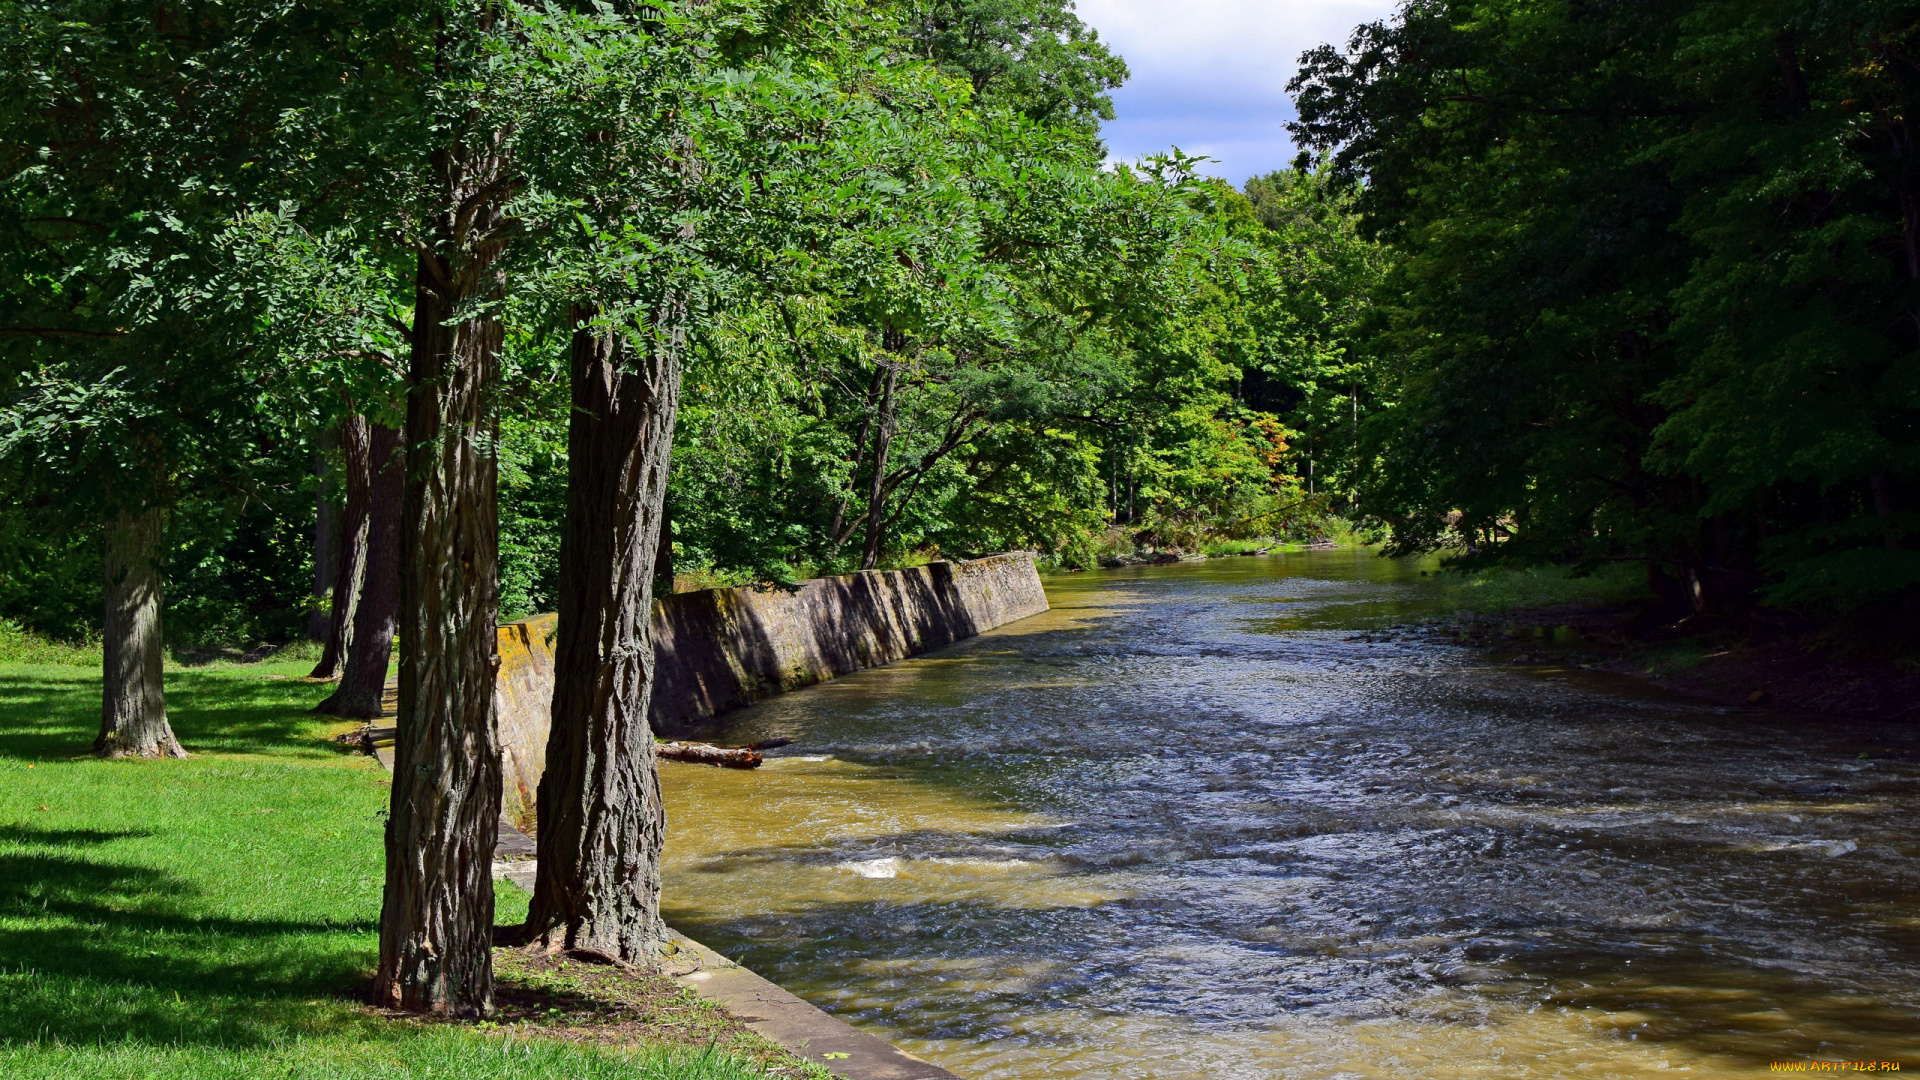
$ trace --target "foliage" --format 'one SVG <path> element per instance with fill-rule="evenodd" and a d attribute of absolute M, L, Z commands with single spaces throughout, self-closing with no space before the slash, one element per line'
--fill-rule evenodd
<path fill-rule="evenodd" d="M 1440 609 L 1446 612 L 1491 614 L 1561 605 L 1620 605 L 1647 600 L 1644 576 L 1630 565 L 1612 564 L 1585 575 L 1577 575 L 1560 566 L 1494 566 L 1475 573 L 1438 573 Z"/>
<path fill-rule="evenodd" d="M 1375 294 L 1390 257 L 1386 248 L 1361 234 L 1356 192 L 1340 183 L 1325 158 L 1311 165 L 1255 177 L 1245 184 L 1246 206 L 1261 229 L 1238 223 L 1236 231 L 1260 246 L 1266 274 L 1254 296 L 1257 343 L 1242 364 L 1238 395 L 1248 406 L 1277 414 L 1296 432 L 1298 466 L 1310 494 L 1327 494 L 1330 504 L 1352 513 L 1363 459 L 1359 439 L 1359 424 L 1382 406 L 1377 360 L 1369 346 Z M 1227 212 L 1237 218 L 1243 210 L 1230 199 Z"/>
<path fill-rule="evenodd" d="M 11 498 L 0 502 L 0 617 L 38 636 L 62 642 L 81 642 L 94 635 L 100 621 L 101 545 L 92 530 L 67 528 L 55 513 L 32 509 Z"/>
<path fill-rule="evenodd" d="M 1357 195 L 1372 230 L 1396 249 L 1372 331 L 1382 409 L 1363 424 L 1362 506 L 1391 525 L 1400 551 L 1457 543 L 1480 559 L 1641 562 L 1654 586 L 1679 612 L 1729 612 L 1758 601 L 1916 617 L 1920 391 L 1914 299 L 1920 264 L 1909 116 L 1920 75 L 1910 59 L 1920 8 L 1879 0 L 1825 4 L 1676 0 L 1653 4 L 1543 4 L 1522 0 L 1417 0 L 1392 19 L 1359 28 L 1346 50 L 1323 46 L 1304 57 L 1295 138 L 1333 156 L 1336 174 L 1366 182 Z"/>
<path fill-rule="evenodd" d="M 87 643 L 78 644 L 48 639 L 10 620 L 0 619 L 0 664 L 45 665 L 60 665 L 96 667 L 101 663 L 101 650 L 98 645 Z"/>
<path fill-rule="evenodd" d="M 907 0 L 903 5 L 906 37 L 916 53 L 966 80 L 976 99 L 991 107 L 1005 107 L 1034 122 L 1066 124 L 1092 138 L 1100 122 L 1114 118 L 1108 91 L 1119 87 L 1129 75 L 1124 61 L 1100 44 L 1097 33 L 1077 19 L 1070 0 Z"/>
<path fill-rule="evenodd" d="M 211 5 L 180 41 L 117 8 L 73 0 L 12 45 L 23 66 L 69 87 L 51 58 L 78 39 L 111 80 L 81 97 L 142 131 L 52 166 L 15 155 L 10 192 L 24 222 L 60 199 L 103 199 L 146 229 L 14 236 L 10 258 L 27 270 L 7 299 L 16 324 L 90 283 L 64 317 L 149 334 L 122 364 L 117 339 L 11 334 L 0 496 L 38 523 L 1 534 L 0 615 L 68 640 L 92 633 L 93 540 L 109 486 L 150 468 L 142 493 L 170 507 L 169 634 L 178 647 L 281 639 L 298 632 L 310 585 L 308 538 L 324 430 L 348 411 L 397 422 L 419 245 L 433 243 L 435 124 L 501 132 L 512 167 L 502 293 L 487 302 L 505 326 L 498 422 L 502 608 L 509 617 L 552 608 L 564 502 L 567 338 L 579 310 L 644 348 L 654 333 L 685 333 L 691 345 L 669 500 L 679 567 L 690 582 L 741 582 L 1026 546 L 1069 565 L 1092 565 L 1116 546 L 1193 549 L 1239 537 L 1319 533 L 1324 513 L 1351 500 L 1352 419 L 1374 408 L 1352 340 L 1379 257 L 1355 232 L 1352 199 L 1319 169 L 1262 178 L 1242 198 L 1178 154 L 1105 170 L 1094 135 L 1126 68 L 1059 0 L 962 0 L 892 5 L 689 5 L 630 19 L 621 9 L 474 3 L 318 7 L 276 23 L 270 5 Z M 86 110 L 10 113 L 15 148 L 50 141 L 32 133 Z M 159 169 L 163 147 L 196 146 L 187 173 Z M 250 60 L 305 49 L 277 72 Z M 442 17 L 464 27 L 458 43 L 433 36 Z M 100 493 L 54 505 L 50 494 L 67 488 Z M 188 106 L 160 109 L 152 85 Z"/>

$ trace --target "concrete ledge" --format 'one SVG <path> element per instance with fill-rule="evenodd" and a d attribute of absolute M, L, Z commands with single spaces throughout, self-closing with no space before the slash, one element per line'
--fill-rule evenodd
<path fill-rule="evenodd" d="M 954 1074 L 922 1060 L 845 1023 L 698 942 L 674 931 L 671 938 L 679 950 L 669 961 L 673 977 L 702 996 L 721 1005 L 756 1032 L 796 1054 L 850 1080 L 960 1080 Z"/>
<path fill-rule="evenodd" d="M 678 931 L 669 930 L 672 953 L 663 960 L 666 972 L 702 997 L 720 1005 L 760 1035 L 848 1080 L 959 1080 L 952 1073 L 917 1058 L 875 1036 L 862 1032 Z M 532 892 L 536 867 L 530 839 L 503 821 L 500 830 L 502 848 L 493 866 L 493 876 Z"/>
<path fill-rule="evenodd" d="M 774 695 L 921 654 L 1049 609 L 1031 552 L 1014 552 L 975 560 L 814 579 L 792 588 L 729 588 L 671 595 L 656 601 L 650 618 L 655 667 L 648 721 L 663 738 L 683 736 L 725 712 Z M 503 760 L 503 813 L 520 828 L 531 828 L 549 729 L 554 673 L 552 648 L 557 617 L 549 613 L 499 627 L 495 702 Z"/>

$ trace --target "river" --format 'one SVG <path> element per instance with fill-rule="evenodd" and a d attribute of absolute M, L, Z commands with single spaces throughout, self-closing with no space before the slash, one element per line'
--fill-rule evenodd
<path fill-rule="evenodd" d="M 724 739 L 795 739 L 755 773 L 664 766 L 669 824 L 665 908 L 672 923 L 839 1016 L 972 1080 L 1405 1077 L 1750 1076 L 1781 1059 L 1920 1061 L 1920 746 L 1916 728 L 1730 710 L 1669 698 L 1633 680 L 1563 667 L 1515 669 L 1474 650 L 1382 628 L 1435 610 L 1441 594 L 1413 563 L 1340 550 L 1050 577 L 1052 611 L 933 654 L 768 701 L 730 717 Z"/>

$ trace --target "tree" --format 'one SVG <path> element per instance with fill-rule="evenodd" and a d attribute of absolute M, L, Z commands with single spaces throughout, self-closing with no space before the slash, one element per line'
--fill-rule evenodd
<path fill-rule="evenodd" d="M 375 1000 L 393 1008 L 475 1017 L 491 1010 L 493 905 L 491 863 L 501 805 L 500 751 L 493 707 L 498 603 L 495 412 L 504 329 L 499 312 L 507 284 L 502 259 L 518 227 L 505 208 L 521 180 L 513 153 L 512 127 L 487 64 L 517 57 L 516 8 L 482 2 L 438 5 L 422 30 L 431 32 L 430 73 L 416 91 L 431 122 L 402 164 L 418 208 L 411 240 L 419 254 L 407 381 L 405 481 L 400 528 L 399 709 Z"/>
<path fill-rule="evenodd" d="M 357 578 L 349 585 L 344 565 L 335 603 L 341 603 L 342 590 L 350 588 L 351 603 L 346 608 L 352 619 L 338 689 L 315 708 L 320 713 L 371 720 L 382 715 L 384 693 L 397 623 L 400 595 L 400 538 L 405 486 L 404 434 L 398 429 L 378 421 L 368 424 L 362 419 L 359 423 L 368 430 L 362 463 L 365 511 L 356 517 L 350 489 L 348 522 L 360 521 L 359 543 L 346 546 L 356 554 Z"/>
<path fill-rule="evenodd" d="M 244 361 L 253 312 L 230 301 L 218 251 L 219 235 L 261 177 L 276 176 L 299 123 L 285 110 L 314 68 L 288 46 L 291 28 L 250 8 L 186 3 L 149 10 L 85 0 L 53 4 L 7 4 L 0 115 L 1 260 L 8 266 L 0 290 L 0 342 L 4 342 L 7 402 L 0 451 L 14 464 L 13 482 L 61 502 L 69 518 L 90 517 L 106 534 L 105 675 L 100 754 L 178 754 L 164 711 L 161 564 L 169 514 L 191 495 L 245 490 L 244 475 L 261 455 L 257 392 Z"/>
<path fill-rule="evenodd" d="M 674 39 L 686 20 L 672 10 L 539 9 L 485 3 L 472 10 L 448 10 L 433 28 L 434 77 L 419 89 L 432 154 L 411 160 L 415 208 L 404 217 L 431 225 L 413 240 L 419 256 L 406 422 L 408 461 L 402 549 L 400 718 L 377 997 L 397 1007 L 476 1016 L 490 1006 L 491 855 L 500 807 L 500 762 L 492 708 L 498 592 L 498 395 L 508 307 L 570 290 L 580 396 L 602 429 L 580 417 L 582 439 L 627 465 L 594 482 L 587 457 L 570 479 L 569 510 L 579 505 L 580 558 L 567 561 L 582 587 L 563 586 L 562 671 L 555 707 L 587 705 L 556 715 L 554 752 L 540 803 L 568 797 L 616 811 L 612 819 L 588 811 L 573 843 L 557 833 L 569 816 L 544 809 L 537 934 L 563 922 L 568 938 L 614 943 L 619 954 L 650 958 L 659 942 L 656 865 L 661 822 L 643 793 L 654 777 L 645 714 L 644 622 L 672 422 L 677 357 L 669 352 L 663 368 L 624 373 L 611 326 L 674 342 L 685 299 L 656 268 L 690 227 L 677 196 L 695 163 L 674 100 L 701 66 L 700 42 Z M 580 724 L 611 747 L 589 759 L 616 772 L 616 782 L 567 752 L 565 740 Z M 584 678 L 617 695 L 610 705 L 581 683 Z M 580 891 L 613 909 L 582 911 Z M 546 247 L 518 244 L 515 238 L 538 233 Z M 588 860 L 610 844 L 619 857 Z"/>
<path fill-rule="evenodd" d="M 907 0 L 901 6 L 907 36 L 916 53 L 945 72 L 965 79 L 983 108 L 1006 108 L 1037 124 L 1067 126 L 1077 131 L 1094 150 L 1100 122 L 1114 118 L 1109 92 L 1123 84 L 1129 75 L 1124 61 L 1099 42 L 1098 34 L 1075 15 L 1071 0 Z"/>
<path fill-rule="evenodd" d="M 322 444 L 333 443 L 340 451 L 344 508 L 335 516 L 322 491 L 316 500 L 320 509 L 316 514 L 316 579 L 327 562 L 334 573 L 324 592 L 331 602 L 322 638 L 324 652 L 308 676 L 317 679 L 338 679 L 353 639 L 355 611 L 360 600 L 367 556 L 371 494 L 369 430 L 364 416 L 354 412 L 336 425 L 331 425 Z M 331 560 L 320 557 L 330 546 L 333 550 Z"/>
<path fill-rule="evenodd" d="M 530 936 L 551 946 L 646 964 L 657 958 L 665 930 L 659 915 L 660 861 L 665 825 L 648 716 L 653 670 L 649 615 L 679 387 L 679 330 L 672 327 L 673 312 L 663 312 L 668 327 L 636 363 L 621 333 L 604 331 L 575 337 L 572 373 L 574 410 L 569 433 L 569 500 L 562 548 L 553 718 L 537 800 L 540 858 L 528 925 Z"/>
<path fill-rule="evenodd" d="M 833 113 L 834 88 L 814 84 L 815 64 L 765 54 L 781 36 L 758 24 L 691 5 L 681 9 L 607 12 L 573 24 L 593 41 L 597 95 L 580 96 L 545 128 L 573 136 L 545 151 L 550 198 L 562 198 L 585 241 L 556 274 L 571 285 L 567 505 L 560 554 L 554 693 L 547 759 L 537 798 L 540 862 L 526 932 L 541 945 L 640 963 L 655 959 L 664 936 L 658 905 L 664 820 L 647 712 L 652 684 L 651 595 L 666 544 L 665 504 L 685 351 L 699 319 L 739 260 L 724 237 L 707 236 L 702 226 L 722 219 L 779 237 L 786 229 L 781 193 L 790 186 L 818 187 L 806 157 L 823 132 L 800 132 Z M 740 66 L 716 71 L 721 59 Z"/>
<path fill-rule="evenodd" d="M 526 927 L 528 936 L 545 947 L 642 964 L 656 960 L 666 933 L 659 915 L 660 855 L 666 828 L 648 714 L 653 671 L 650 612 L 679 394 L 691 278 L 682 272 L 683 250 L 698 231 L 690 194 L 707 164 L 690 134 L 712 28 L 676 12 L 628 8 L 580 25 L 599 49 L 602 92 L 552 128 L 575 135 L 571 145 L 552 148 L 570 162 L 564 186 L 549 190 L 572 197 L 577 221 L 589 238 L 568 315 L 570 325 L 567 503 L 560 552 L 554 686 L 545 770 L 537 794 L 539 865 Z"/>
<path fill-rule="evenodd" d="M 268 372 L 271 404 L 287 429 L 321 431 L 321 446 L 337 445 L 345 495 L 325 652 L 310 678 L 339 677 L 340 687 L 316 708 L 324 713 L 370 719 L 380 715 L 399 604 L 399 535 L 404 485 L 403 424 L 405 388 L 404 352 L 412 339 L 406 289 L 407 254 L 389 231 L 354 220 L 333 220 L 286 200 L 273 209 L 243 215 L 227 232 L 222 245 L 236 264 L 236 276 L 259 305 L 267 332 L 257 344 L 258 367 Z M 316 184 L 323 200 L 337 196 L 338 177 Z"/>
<path fill-rule="evenodd" d="M 1295 137 L 1312 150 L 1333 152 L 1338 174 L 1367 181 L 1358 199 L 1372 229 L 1398 249 L 1376 327 L 1390 403 L 1362 432 L 1372 451 L 1364 505 L 1392 525 L 1402 551 L 1456 544 L 1481 561 L 1638 561 L 1671 613 L 1697 619 L 1737 614 L 1765 601 L 1911 620 L 1920 578 L 1909 509 L 1916 480 L 1913 283 L 1920 279 L 1905 111 L 1917 84 L 1907 55 L 1916 9 L 1902 3 L 1746 4 L 1708 0 L 1540 8 L 1510 0 L 1447 0 L 1407 5 L 1395 19 L 1360 27 L 1345 51 L 1323 46 L 1303 59 Z"/>
<path fill-rule="evenodd" d="M 1328 493 L 1345 512 L 1365 473 L 1359 426 L 1379 408 L 1380 382 L 1367 346 L 1374 291 L 1387 263 L 1387 250 L 1362 236 L 1355 191 L 1338 181 L 1325 161 L 1306 169 L 1283 170 L 1250 179 L 1244 187 L 1246 205 L 1257 225 L 1236 219 L 1231 229 L 1261 249 L 1263 263 L 1247 290 L 1248 320 L 1256 343 L 1244 361 L 1236 397 L 1249 407 L 1275 414 L 1297 435 L 1293 447 L 1310 493 Z"/>

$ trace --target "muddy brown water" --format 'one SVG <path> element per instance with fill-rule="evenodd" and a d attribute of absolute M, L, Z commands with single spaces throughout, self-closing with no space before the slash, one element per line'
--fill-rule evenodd
<path fill-rule="evenodd" d="M 785 696 L 734 715 L 721 736 L 795 739 L 757 773 L 665 766 L 669 819 L 666 913 L 677 926 L 835 1014 L 973 1080 L 1376 1077 L 1751 1076 L 1778 1060 L 1920 1061 L 1920 746 L 1916 728 L 1727 710 L 1666 697 L 1631 680 L 1559 668 L 1517 671 L 1472 650 L 1379 629 L 1434 610 L 1441 598 L 1416 565 L 1343 550 L 1049 578 L 1052 611 L 935 654 Z"/>

